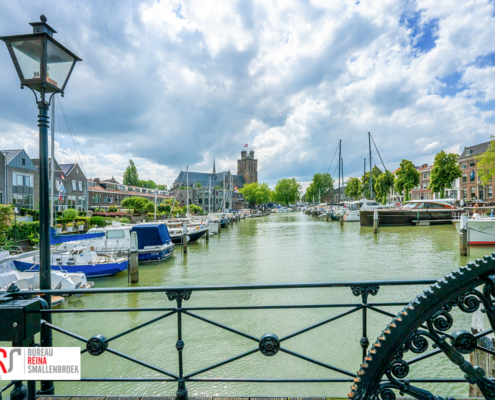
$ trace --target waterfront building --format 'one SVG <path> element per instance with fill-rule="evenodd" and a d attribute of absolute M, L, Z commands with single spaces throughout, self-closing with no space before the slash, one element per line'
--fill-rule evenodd
<path fill-rule="evenodd" d="M 63 175 L 62 170 L 59 164 L 55 158 L 54 163 L 54 178 L 55 182 L 54 193 L 53 197 L 52 202 L 55 211 L 60 211 L 59 207 L 62 203 L 59 199 L 59 193 L 58 189 L 59 189 L 62 182 L 63 182 L 65 188 L 65 181 L 62 180 Z M 52 169 L 51 161 L 51 157 L 49 160 L 49 187 L 51 190 L 51 167 Z M 32 159 L 32 161 L 36 166 L 39 171 L 40 164 L 39 159 Z M 62 199 L 63 201 L 63 196 Z"/>
<path fill-rule="evenodd" d="M 101 180 L 97 178 L 87 180 L 88 200 L 88 208 L 93 210 L 101 208 L 102 209 L 108 210 L 108 207 L 113 206 L 120 208 L 123 200 L 130 197 L 142 197 L 154 202 L 155 198 L 155 189 L 146 188 L 129 185 L 120 184 L 113 176 L 111 179 L 105 180 Z M 171 198 L 168 190 L 157 190 L 157 204 L 160 204 L 163 200 Z"/>
<path fill-rule="evenodd" d="M 494 201 L 493 192 L 494 194 L 493 178 L 488 185 L 482 185 L 478 173 L 477 160 L 476 162 L 475 157 L 480 155 L 487 151 L 490 145 L 490 141 L 472 146 L 465 147 L 459 159 L 459 164 L 462 174 L 460 181 L 460 198 L 467 200 L 481 199 L 482 200 Z"/>
<path fill-rule="evenodd" d="M 433 195 L 431 191 L 428 187 L 430 182 L 431 170 L 433 169 L 433 165 L 423 164 L 421 166 L 416 168 L 420 174 L 420 181 L 418 185 L 411 190 L 411 200 L 422 200 L 433 199 Z"/>
<path fill-rule="evenodd" d="M 23 149 L 17 149 L 13 150 L 0 150 L 0 203 L 5 204 L 12 204 L 16 207 L 21 208 L 34 209 L 39 199 L 39 171 L 37 167 Z"/>

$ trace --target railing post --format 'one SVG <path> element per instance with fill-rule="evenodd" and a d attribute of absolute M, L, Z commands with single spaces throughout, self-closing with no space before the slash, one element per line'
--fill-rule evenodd
<path fill-rule="evenodd" d="M 369 347 L 369 340 L 367 337 L 367 310 L 368 304 L 367 300 L 369 295 L 375 296 L 378 293 L 379 287 L 378 285 L 362 285 L 358 286 L 351 286 L 352 293 L 356 296 L 360 296 L 361 294 L 362 300 L 362 336 L 360 340 L 360 346 L 362 347 L 363 359 L 364 360 L 366 356 L 368 345 Z"/>
<path fill-rule="evenodd" d="M 166 291 L 167 296 L 170 301 L 176 300 L 177 304 L 177 317 L 178 339 L 176 343 L 176 348 L 178 352 L 179 370 L 178 389 L 176 395 L 177 400 L 188 400 L 188 392 L 183 378 L 184 374 L 183 367 L 183 356 L 182 352 L 185 344 L 182 338 L 182 313 L 181 309 L 182 305 L 182 300 L 188 300 L 191 295 L 191 290 L 186 290 L 182 291 Z"/>

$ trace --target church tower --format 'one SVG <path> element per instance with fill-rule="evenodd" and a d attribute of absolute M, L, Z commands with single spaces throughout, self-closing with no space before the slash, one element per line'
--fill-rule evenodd
<path fill-rule="evenodd" d="M 250 150 L 249 153 L 244 149 L 241 153 L 241 157 L 238 161 L 237 175 L 243 175 L 245 182 L 245 184 L 249 184 L 254 182 L 258 182 L 257 167 L 257 162 L 258 160 L 254 158 L 254 150 Z"/>

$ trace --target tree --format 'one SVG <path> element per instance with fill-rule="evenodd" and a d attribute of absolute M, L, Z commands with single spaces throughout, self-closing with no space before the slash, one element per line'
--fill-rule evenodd
<path fill-rule="evenodd" d="M 390 189 L 394 186 L 394 179 L 395 181 L 394 175 L 390 171 L 386 170 L 383 174 L 379 175 L 376 179 L 373 186 L 374 186 L 375 196 L 376 200 L 385 205 L 387 199 L 387 195 L 390 193 Z"/>
<path fill-rule="evenodd" d="M 159 190 L 167 190 L 167 185 L 165 184 L 158 184 L 156 188 Z"/>
<path fill-rule="evenodd" d="M 370 186 L 370 176 L 369 171 L 362 176 L 361 180 L 362 180 L 361 184 L 362 196 L 368 199 L 372 198 L 371 197 Z M 372 169 L 373 189 L 374 195 L 375 193 L 375 186 L 377 178 L 382 174 L 382 170 L 375 165 L 374 165 Z"/>
<path fill-rule="evenodd" d="M 157 185 L 154 181 L 150 180 L 144 181 L 146 180 L 140 180 L 138 186 L 150 189 L 154 189 L 158 186 Z"/>
<path fill-rule="evenodd" d="M 271 197 L 271 190 L 268 185 L 267 183 L 262 183 L 258 185 L 258 188 L 256 192 L 256 204 L 261 205 L 261 204 L 265 204 L 269 202 Z"/>
<path fill-rule="evenodd" d="M 411 161 L 403 159 L 401 163 L 400 162 L 400 167 L 397 171 L 396 175 L 397 177 L 395 181 L 395 190 L 399 193 L 403 193 L 405 201 L 409 200 L 409 196 L 410 190 L 419 184 L 420 178 L 420 173 L 416 169 Z"/>
<path fill-rule="evenodd" d="M 285 203 L 288 207 L 290 203 L 293 203 L 299 198 L 301 185 L 297 182 L 295 178 L 285 178 L 278 181 L 276 186 L 273 192 L 273 199 L 278 202 Z"/>
<path fill-rule="evenodd" d="M 313 175 L 313 180 L 308 187 L 306 193 L 310 198 L 322 198 L 326 195 L 330 193 L 334 186 L 334 181 L 329 173 L 318 173 Z"/>
<path fill-rule="evenodd" d="M 259 187 L 258 183 L 256 182 L 252 182 L 254 183 L 243 185 L 245 186 L 238 191 L 243 195 L 243 196 L 245 200 L 247 203 L 252 204 L 256 203 L 256 193 Z"/>
<path fill-rule="evenodd" d="M 354 199 L 358 199 L 361 195 L 362 191 L 362 186 L 361 181 L 357 178 L 350 178 L 347 182 L 347 184 L 345 190 L 345 194 L 349 197 Z"/>
<path fill-rule="evenodd" d="M 492 178 L 495 173 L 495 136 L 492 135 L 490 145 L 486 152 L 480 155 L 475 157 L 475 159 L 477 162 L 479 179 L 483 185 L 487 185 Z"/>
<path fill-rule="evenodd" d="M 122 201 L 121 206 L 126 209 L 133 210 L 133 212 L 141 213 L 148 212 L 154 212 L 154 203 L 144 198 L 135 196 L 137 197 L 131 197 L 127 198 Z"/>
<path fill-rule="evenodd" d="M 461 177 L 462 173 L 459 167 L 458 161 L 459 155 L 452 153 L 447 154 L 442 150 L 435 156 L 434 165 L 431 174 L 430 182 L 428 188 L 434 193 L 439 193 L 442 199 L 445 195 L 445 188 L 452 188 L 452 184 L 456 179 Z"/>
<path fill-rule="evenodd" d="M 197 183 L 196 183 L 195 187 L 202 187 L 201 183 L 199 182 Z"/>
<path fill-rule="evenodd" d="M 126 169 L 126 170 L 123 175 L 123 185 L 139 186 L 140 181 L 139 180 L 137 169 L 132 159 L 129 160 L 129 164 Z"/>

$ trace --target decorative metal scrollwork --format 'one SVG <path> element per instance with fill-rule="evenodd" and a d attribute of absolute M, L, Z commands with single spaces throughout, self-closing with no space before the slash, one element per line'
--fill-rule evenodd
<path fill-rule="evenodd" d="M 276 335 L 272 333 L 268 333 L 264 335 L 263 335 L 259 342 L 259 348 L 261 353 L 266 356 L 273 356 L 278 353 L 278 352 L 280 348 L 280 341 L 277 335 Z"/>
<path fill-rule="evenodd" d="M 480 309 L 487 315 L 492 330 L 495 330 L 495 252 L 490 256 L 486 256 L 481 260 L 477 260 L 444 277 L 410 302 L 392 321 L 380 335 L 368 353 L 354 381 L 348 398 L 356 400 L 396 400 L 396 392 L 421 400 L 437 400 L 452 399 L 438 396 L 426 390 L 414 386 L 412 380 L 407 380 L 411 366 L 403 357 L 405 352 L 424 353 L 432 342 L 434 348 L 441 350 L 444 355 L 463 372 L 467 382 L 477 385 L 486 399 L 495 400 L 495 381 L 485 377 L 485 371 L 467 361 L 464 357 L 477 349 L 484 350 L 477 343 L 477 336 L 465 330 L 457 330 L 451 334 L 446 333 L 452 328 L 454 320 L 450 312 L 455 306 L 464 313 L 473 313 Z M 361 294 L 360 289 L 353 289 L 353 293 L 357 295 Z M 476 288 L 484 284 L 484 288 L 481 292 Z"/>
<path fill-rule="evenodd" d="M 108 346 L 107 338 L 103 335 L 97 334 L 92 337 L 88 340 L 86 345 L 86 349 L 90 355 L 94 356 L 98 356 L 104 353 Z"/>
<path fill-rule="evenodd" d="M 377 285 L 361 285 L 359 286 L 351 286 L 352 293 L 357 297 L 358 296 L 362 296 L 362 301 L 365 305 L 367 303 L 368 295 L 376 296 L 380 287 Z"/>

